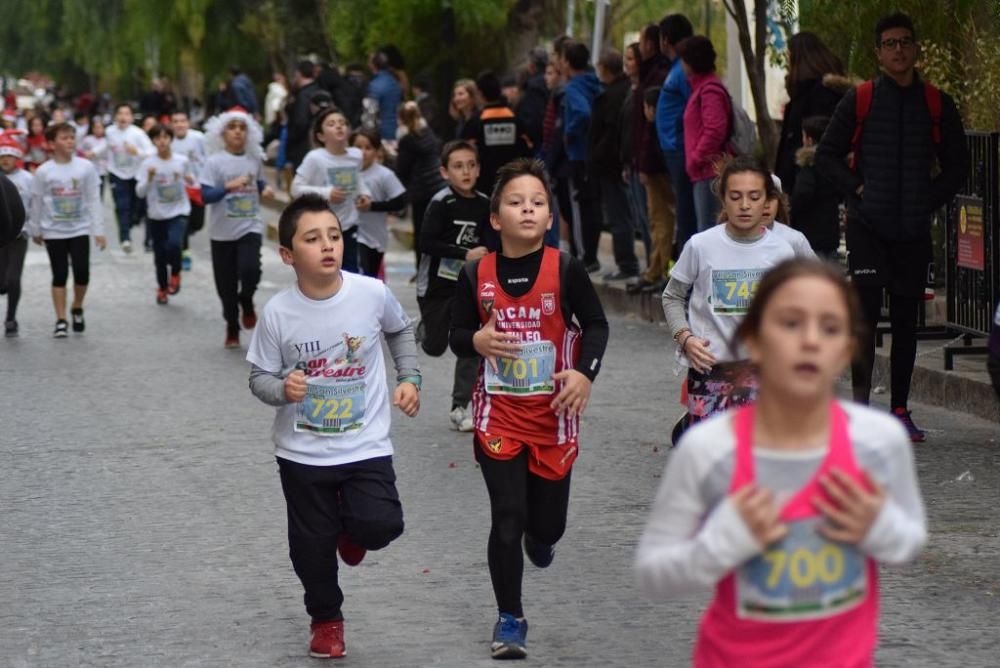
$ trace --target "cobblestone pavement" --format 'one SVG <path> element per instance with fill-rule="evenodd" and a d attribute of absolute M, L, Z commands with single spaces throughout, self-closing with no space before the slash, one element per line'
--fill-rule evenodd
<path fill-rule="evenodd" d="M 223 350 L 224 331 L 203 233 L 194 238 L 195 265 L 169 307 L 155 306 L 152 257 L 139 253 L 127 258 L 116 248 L 96 254 L 85 335 L 53 341 L 47 259 L 33 247 L 26 270 L 20 339 L 0 341 L 0 404 L 3 408 L 0 488 L 0 666 L 315 666 L 306 655 L 307 627 L 299 586 L 287 557 L 283 503 L 268 434 L 273 411 L 250 396 L 244 352 Z M 547 571 L 526 568 L 525 594 L 531 666 L 685 666 L 705 595 L 652 604 L 642 599 L 630 573 L 634 547 L 667 456 L 666 435 L 675 417 L 678 380 L 669 369 L 667 337 L 658 327 L 614 315 L 610 349 L 583 427 L 583 449 L 574 478 L 569 529 Z M 396 465 L 408 528 L 399 540 L 353 569 L 342 569 L 348 650 L 343 666 L 489 666 L 488 645 L 495 613 L 486 567 L 487 496 L 472 456 L 470 437 L 447 430 L 452 357 L 424 360 L 423 412 L 413 420 L 394 414 Z M 928 443 L 917 448 L 920 477 L 931 515 L 932 542 L 920 559 L 908 567 L 884 570 L 880 666 L 1000 666 L 1000 519 L 1000 446 L 997 425 L 919 405 L 914 416 L 932 431 Z M 389 281 L 411 314 L 416 313 L 408 254 L 393 253 Z M 267 246 L 260 303 L 292 279 L 271 245 Z"/>

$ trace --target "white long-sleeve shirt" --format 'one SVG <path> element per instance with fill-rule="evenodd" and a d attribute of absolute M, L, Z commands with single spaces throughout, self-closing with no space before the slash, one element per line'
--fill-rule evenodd
<path fill-rule="evenodd" d="M 735 440 L 732 423 L 732 411 L 693 426 L 670 456 L 644 532 L 638 544 L 635 566 L 640 589 L 651 597 L 667 597 L 674 594 L 709 589 L 733 570 L 763 551 L 729 499 L 728 492 L 734 466 Z M 858 465 L 867 471 L 888 493 L 883 507 L 859 547 L 866 554 L 877 561 L 895 564 L 913 559 L 927 540 L 926 517 L 916 478 L 911 442 L 897 419 L 871 408 L 841 401 L 848 418 L 849 437 Z M 827 452 L 826 448 L 798 451 L 776 450 L 754 447 L 754 463 L 757 484 L 774 492 L 780 503 L 809 482 Z"/>
<path fill-rule="evenodd" d="M 370 192 L 361 176 L 363 158 L 360 149 L 349 147 L 344 154 L 336 155 L 324 148 L 318 148 L 309 152 L 297 170 L 292 185 L 292 195 L 296 197 L 305 193 L 315 193 L 329 201 L 330 193 L 335 186 L 345 191 L 346 199 L 340 203 L 330 203 L 330 208 L 339 219 L 343 230 L 348 230 L 358 225 L 359 215 L 354 199 L 359 195 L 370 196 Z"/>
<path fill-rule="evenodd" d="M 103 215 L 99 192 L 99 179 L 96 169 L 90 161 L 74 155 L 69 162 L 61 163 L 53 159 L 42 164 L 35 173 L 31 213 L 28 217 L 32 236 L 40 236 L 46 239 L 64 239 L 87 235 L 104 236 Z"/>
<path fill-rule="evenodd" d="M 189 161 L 183 155 L 171 155 L 170 159 L 164 160 L 158 154 L 145 159 L 137 173 L 136 193 L 139 197 L 148 199 L 148 219 L 158 221 L 169 220 L 177 217 L 190 215 L 191 205 L 186 189 L 188 176 L 193 184 L 196 183 Z M 149 168 L 156 170 L 153 179 L 149 178 Z"/>
<path fill-rule="evenodd" d="M 105 129 L 108 149 L 108 172 L 121 179 L 135 179 L 139 166 L 144 159 L 155 154 L 156 150 L 148 136 L 138 126 L 130 125 L 123 129 L 114 124 Z M 133 156 L 128 150 L 128 144 L 138 151 Z"/>

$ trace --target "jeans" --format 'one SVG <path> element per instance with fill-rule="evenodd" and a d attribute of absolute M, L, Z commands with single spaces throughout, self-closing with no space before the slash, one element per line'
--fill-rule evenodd
<path fill-rule="evenodd" d="M 693 187 L 685 169 L 685 156 L 683 151 L 664 151 L 664 158 L 670 177 L 674 193 L 675 201 L 676 244 L 678 256 L 689 238 L 698 231 L 697 217 L 693 195 Z"/>
<path fill-rule="evenodd" d="M 635 254 L 635 226 L 628 200 L 628 194 L 625 186 L 622 182 L 620 176 L 616 175 L 612 177 L 600 176 L 601 203 L 605 220 L 611 231 L 615 261 L 620 272 L 631 275 L 636 275 L 639 270 L 638 260 Z"/>
<path fill-rule="evenodd" d="M 140 204 L 141 200 L 136 193 L 136 179 L 122 179 L 111 173 L 110 179 L 113 198 L 119 230 L 119 243 L 130 241 L 130 228 L 137 224 L 140 218 Z"/>
<path fill-rule="evenodd" d="M 582 247 L 584 264 L 589 266 L 598 262 L 598 249 L 601 230 L 601 220 L 599 210 L 599 193 L 593 191 L 596 185 L 587 173 L 587 164 L 583 161 L 573 161 L 572 166 L 572 177 L 570 183 L 571 226 L 573 239 L 578 240 L 577 248 Z"/>
<path fill-rule="evenodd" d="M 647 199 L 644 187 L 639 180 L 637 169 L 629 168 L 629 176 L 627 185 L 628 201 L 631 212 L 632 219 L 645 247 L 647 263 L 651 252 L 651 240 L 647 208 Z"/>
<path fill-rule="evenodd" d="M 699 232 L 707 230 L 714 226 L 717 222 L 721 205 L 718 198 L 713 192 L 711 187 L 714 179 L 705 179 L 693 183 L 693 196 L 697 222 L 697 228 Z"/>
<path fill-rule="evenodd" d="M 168 266 L 169 273 L 175 275 L 181 273 L 181 247 L 187 224 L 187 216 L 178 216 L 167 220 L 156 220 L 150 219 L 148 223 L 153 247 L 156 276 L 158 285 L 161 290 L 166 290 L 168 285 Z"/>
<path fill-rule="evenodd" d="M 359 273 L 359 251 L 357 237 L 358 228 L 356 226 L 343 232 L 344 250 L 342 261 L 342 269 L 354 273 Z"/>
<path fill-rule="evenodd" d="M 223 316 L 229 327 L 239 330 L 239 307 L 242 306 L 245 312 L 253 310 L 253 297 L 261 276 L 261 266 L 260 251 L 263 237 L 258 233 L 248 233 L 239 239 L 232 241 L 211 240 L 211 248 L 214 277 L 217 291 L 223 306 Z"/>

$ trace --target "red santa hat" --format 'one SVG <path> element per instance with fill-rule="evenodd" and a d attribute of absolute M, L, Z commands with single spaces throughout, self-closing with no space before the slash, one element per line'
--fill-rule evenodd
<path fill-rule="evenodd" d="M 9 122 L 16 122 L 17 118 L 16 110 L 8 108 L 4 110 L 2 116 L 2 120 Z"/>
<path fill-rule="evenodd" d="M 14 138 L 7 135 L 0 135 L 0 157 L 5 156 L 12 156 L 22 160 L 23 157 L 23 152 L 21 146 Z"/>

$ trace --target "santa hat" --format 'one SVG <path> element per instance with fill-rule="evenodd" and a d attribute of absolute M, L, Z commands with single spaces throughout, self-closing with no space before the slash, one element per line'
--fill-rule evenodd
<path fill-rule="evenodd" d="M 9 122 L 16 122 L 17 118 L 16 110 L 10 109 L 4 109 L 2 116 L 2 120 Z"/>
<path fill-rule="evenodd" d="M 239 106 L 235 106 L 209 119 L 204 125 L 205 137 L 205 145 L 206 153 L 211 154 L 225 150 L 225 145 L 222 134 L 225 128 L 230 122 L 239 121 L 245 124 L 247 128 L 246 154 L 254 158 L 264 160 L 264 152 L 262 147 L 263 139 L 263 131 L 260 125 L 247 110 Z"/>
<path fill-rule="evenodd" d="M 23 159 L 23 152 L 19 143 L 12 137 L 5 135 L 0 135 L 0 157 L 5 156 L 12 156 L 19 159 Z"/>

